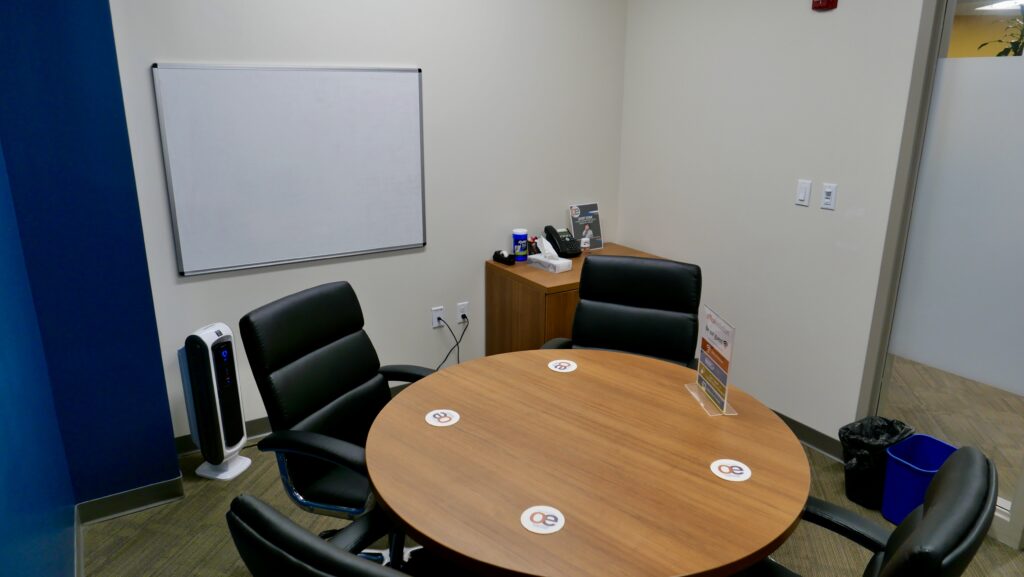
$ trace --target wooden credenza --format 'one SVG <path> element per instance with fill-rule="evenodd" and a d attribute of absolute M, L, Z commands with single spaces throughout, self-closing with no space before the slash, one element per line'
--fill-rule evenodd
<path fill-rule="evenodd" d="M 576 306 L 579 300 L 578 288 L 584 256 L 573 258 L 572 271 L 551 273 L 521 261 L 510 267 L 493 261 L 485 261 L 486 335 L 485 355 L 491 355 L 515 351 L 536 349 L 549 339 L 559 337 L 570 337 Z M 616 255 L 660 258 L 654 255 L 612 243 L 606 243 L 602 250 L 592 251 L 591 255 Z"/>

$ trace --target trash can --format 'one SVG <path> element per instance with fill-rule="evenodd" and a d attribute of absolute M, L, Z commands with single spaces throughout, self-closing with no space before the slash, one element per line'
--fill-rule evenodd
<path fill-rule="evenodd" d="M 888 458 L 882 509 L 883 517 L 894 524 L 900 524 L 907 515 L 923 503 L 925 493 L 932 479 L 942 465 L 957 448 L 929 435 L 917 434 L 887 449 Z"/>
<path fill-rule="evenodd" d="M 898 420 L 872 416 L 851 423 L 838 430 L 845 464 L 845 490 L 848 499 L 870 509 L 879 509 L 882 505 L 887 456 L 886 449 L 914 434 L 913 428 Z"/>

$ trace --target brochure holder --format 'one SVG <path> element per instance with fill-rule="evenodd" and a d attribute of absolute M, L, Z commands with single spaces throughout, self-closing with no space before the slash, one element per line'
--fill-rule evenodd
<path fill-rule="evenodd" d="M 709 416 L 720 416 L 722 415 L 731 416 L 739 415 L 730 404 L 726 401 L 725 410 L 721 411 L 703 392 L 697 383 L 689 383 L 684 386 Z"/>
<path fill-rule="evenodd" d="M 685 385 L 687 389 L 710 416 L 723 415 L 737 415 L 736 411 L 728 404 L 728 374 L 730 369 L 732 348 L 736 329 L 711 308 L 704 305 L 703 326 L 699 350 L 699 362 L 697 368 L 696 382 Z"/>

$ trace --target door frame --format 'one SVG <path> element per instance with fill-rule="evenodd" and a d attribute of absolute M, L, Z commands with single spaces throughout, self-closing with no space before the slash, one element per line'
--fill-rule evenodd
<path fill-rule="evenodd" d="M 863 379 L 857 414 L 858 418 L 878 414 L 883 384 L 889 380 L 891 368 L 888 351 L 909 231 L 909 225 L 915 196 L 938 64 L 947 53 L 958 0 L 923 0 L 922 11 L 909 99 L 890 215 L 883 252 L 882 275 L 878 285 Z M 1016 549 L 1024 549 L 1024 478 L 1016 486 L 1012 502 L 998 497 L 994 519 L 989 534 L 999 541 Z M 1019 503 L 1015 512 L 1011 502 Z M 1024 472 L 1024 461 L 1020 466 Z"/>

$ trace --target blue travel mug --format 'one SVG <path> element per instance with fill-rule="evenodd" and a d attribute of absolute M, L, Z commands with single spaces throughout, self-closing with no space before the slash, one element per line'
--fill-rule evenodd
<path fill-rule="evenodd" d="M 513 251 L 516 261 L 526 261 L 528 250 L 527 239 L 528 231 L 524 228 L 517 228 L 512 230 L 513 246 Z"/>

